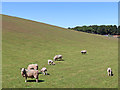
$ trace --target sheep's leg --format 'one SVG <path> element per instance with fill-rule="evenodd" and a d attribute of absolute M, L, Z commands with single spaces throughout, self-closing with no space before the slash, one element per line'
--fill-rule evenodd
<path fill-rule="evenodd" d="M 44 74 L 45 76 L 45 71 Z"/>
<path fill-rule="evenodd" d="M 38 65 L 36 69 L 37 71 L 38 69 Z"/>
<path fill-rule="evenodd" d="M 111 73 L 110 71 L 110 75 L 111 77 Z"/>
<path fill-rule="evenodd" d="M 34 78 L 36 78 L 36 82 L 38 82 L 38 75 L 35 75 Z"/>
<path fill-rule="evenodd" d="M 47 76 L 47 71 L 46 74 Z"/>
<path fill-rule="evenodd" d="M 38 82 L 38 78 L 37 77 L 36 82 Z"/>
<path fill-rule="evenodd" d="M 109 77 L 109 73 L 108 71 L 108 75 Z"/>
<path fill-rule="evenodd" d="M 25 82 L 27 82 L 27 77 L 25 77 Z"/>
<path fill-rule="evenodd" d="M 49 66 L 49 61 L 48 64 Z"/>

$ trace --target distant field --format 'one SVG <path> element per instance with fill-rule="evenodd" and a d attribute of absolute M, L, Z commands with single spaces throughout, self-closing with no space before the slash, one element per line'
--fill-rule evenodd
<path fill-rule="evenodd" d="M 118 86 L 118 45 L 117 38 L 112 38 L 99 35 L 95 35 L 82 32 L 72 31 L 62 28 L 32 21 L 9 16 L 3 15 L 2 21 L 3 25 L 2 36 L 2 78 L 2 87 L 5 88 L 117 88 Z M 39 83 L 33 82 L 29 82 L 25 83 L 25 78 L 22 77 L 20 73 L 20 68 L 24 67 L 27 68 L 28 64 L 32 64 L 30 63 L 36 63 L 39 65 L 39 69 L 43 68 L 41 67 L 46 67 L 48 70 L 49 75 L 43 76 L 45 75 L 40 74 L 39 77 L 40 82 Z M 56 65 L 54 66 L 47 65 L 47 60 L 49 59 L 53 59 L 53 58 L 56 54 L 60 54 L 63 55 L 64 61 L 55 61 Z M 112 67 L 114 76 L 112 77 L 108 77 L 106 71 L 108 67 Z M 83 55 L 79 52 L 84 49 L 85 49 L 89 52 L 85 55 Z M 36 80 L 34 79 L 28 79 L 31 80 Z"/>

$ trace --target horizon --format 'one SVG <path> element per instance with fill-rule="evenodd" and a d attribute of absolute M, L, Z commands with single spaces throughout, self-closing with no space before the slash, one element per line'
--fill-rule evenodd
<path fill-rule="evenodd" d="M 38 3 L 32 2 L 33 3 L 29 2 L 3 2 L 2 7 L 2 14 L 6 15 L 11 16 L 17 17 L 30 20 L 44 23 L 61 27 L 66 28 L 70 27 L 71 28 L 78 26 L 82 26 L 99 25 L 97 26 L 104 25 L 114 25 L 118 26 L 118 3 L 116 2 L 78 2 L 80 3 L 72 2 L 36 2 Z"/>

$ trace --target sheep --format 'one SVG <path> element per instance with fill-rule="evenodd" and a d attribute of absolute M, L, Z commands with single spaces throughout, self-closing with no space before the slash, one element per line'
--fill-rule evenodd
<path fill-rule="evenodd" d="M 57 55 L 52 59 L 55 61 L 59 59 L 62 60 L 63 56 L 61 55 Z"/>
<path fill-rule="evenodd" d="M 48 60 L 48 65 L 55 65 L 55 64 L 52 60 Z"/>
<path fill-rule="evenodd" d="M 82 50 L 81 52 L 82 54 L 86 54 L 87 52 L 87 50 Z"/>
<path fill-rule="evenodd" d="M 49 65 L 53 64 L 53 61 L 52 60 L 48 60 L 48 65 L 51 64 Z"/>
<path fill-rule="evenodd" d="M 112 76 L 112 69 L 109 67 L 107 70 L 108 76 Z"/>
<path fill-rule="evenodd" d="M 25 76 L 25 82 L 27 82 L 27 78 L 35 78 L 36 80 L 36 82 L 38 82 L 38 78 L 39 74 L 38 70 L 28 70 L 24 68 L 21 69 L 21 74 L 24 78 Z"/>
<path fill-rule="evenodd" d="M 38 70 L 38 64 L 32 64 L 28 65 L 28 68 L 26 69 L 30 70 L 35 69 L 33 70 Z"/>
<path fill-rule="evenodd" d="M 47 71 L 46 67 L 43 67 L 40 72 L 44 73 L 44 75 L 47 75 Z"/>

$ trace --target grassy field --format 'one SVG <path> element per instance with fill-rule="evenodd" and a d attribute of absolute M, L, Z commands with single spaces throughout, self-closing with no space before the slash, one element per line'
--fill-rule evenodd
<path fill-rule="evenodd" d="M 2 43 L 2 85 L 3 88 L 117 88 L 118 86 L 118 45 L 117 38 L 111 38 L 99 35 L 95 35 L 82 32 L 73 31 L 58 27 L 54 26 L 23 19 L 18 18 L 9 16 L 3 15 L 3 20 Z M 47 67 L 49 75 L 45 76 L 41 74 L 39 76 L 39 83 L 34 82 L 35 79 L 27 79 L 33 81 L 25 83 L 25 78 L 22 77 L 20 73 L 20 68 L 24 67 L 27 68 L 27 66 L 32 63 L 37 63 L 39 66 L 39 70 L 43 67 Z M 56 54 L 60 54 L 63 55 L 64 61 L 55 61 L 56 65 L 54 66 L 47 65 L 47 60 L 49 59 L 53 59 L 53 58 Z M 113 71 L 114 76 L 112 77 L 108 77 L 106 71 L 108 67 L 111 67 Z M 84 49 L 85 49 L 89 52 L 85 55 L 83 55 L 79 52 Z"/>

